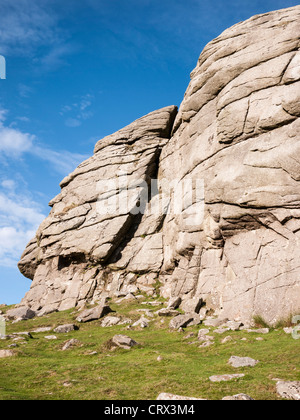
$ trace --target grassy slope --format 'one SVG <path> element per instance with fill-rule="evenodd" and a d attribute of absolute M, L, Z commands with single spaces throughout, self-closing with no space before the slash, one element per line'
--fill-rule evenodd
<path fill-rule="evenodd" d="M 256 399 L 270 400 L 277 399 L 275 378 L 286 380 L 300 380 L 299 357 L 299 342 L 279 329 L 263 336 L 264 341 L 256 341 L 257 334 L 242 332 L 228 332 L 222 335 L 215 334 L 215 345 L 208 348 L 199 348 L 199 344 L 187 344 L 197 338 L 184 339 L 188 332 L 198 333 L 199 327 L 191 327 L 186 329 L 185 333 L 171 332 L 168 328 L 169 318 L 161 324 L 161 319 L 155 318 L 150 327 L 142 330 L 137 328 L 128 331 L 125 326 L 102 328 L 99 321 L 80 325 L 80 330 L 67 334 L 56 334 L 59 340 L 49 341 L 43 337 L 54 332 L 35 334 L 23 344 L 18 344 L 15 357 L 0 360 L 0 400 L 23 399 L 64 399 L 135 400 L 154 399 L 163 391 L 182 395 L 212 399 L 220 399 L 224 396 L 245 393 Z M 41 326 L 55 326 L 75 321 L 76 315 L 72 310 L 40 318 L 7 325 L 7 333 L 29 331 Z M 142 345 L 129 350 L 108 350 L 104 345 L 116 333 L 126 334 Z M 232 355 L 253 357 L 261 362 L 253 368 L 234 369 L 226 363 Z M 134 320 L 139 319 L 136 308 L 145 308 L 145 305 L 128 303 L 124 306 L 110 305 L 117 312 Z M 227 373 L 244 373 L 246 377 L 230 382 L 210 383 L 209 376 Z M 84 345 L 63 352 L 60 349 L 63 343 L 73 337 L 81 341 Z M 228 335 L 235 339 L 234 343 L 221 344 L 221 340 Z M 0 341 L 0 349 L 7 348 L 12 341 Z M 159 355 L 164 358 L 161 362 L 156 361 Z M 97 351 L 97 355 L 87 355 L 92 351 Z M 245 336 L 248 341 L 240 341 Z"/>

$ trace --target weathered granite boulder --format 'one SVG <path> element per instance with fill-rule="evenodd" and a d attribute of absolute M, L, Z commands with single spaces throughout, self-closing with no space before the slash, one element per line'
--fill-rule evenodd
<path fill-rule="evenodd" d="M 261 316 L 269 323 L 275 323 L 293 313 L 300 313 L 300 246 L 300 165 L 298 157 L 300 150 L 300 56 L 299 47 L 300 25 L 300 5 L 254 17 L 227 30 L 205 47 L 191 76 L 191 80 L 178 112 L 174 106 L 161 109 L 139 119 L 127 127 L 97 143 L 94 155 L 61 182 L 61 193 L 50 202 L 52 210 L 23 254 L 19 266 L 22 273 L 33 280 L 32 287 L 21 302 L 35 311 L 63 310 L 119 293 L 134 293 L 139 290 L 154 295 L 158 278 L 162 284 L 161 293 L 166 299 L 181 298 L 181 307 L 189 308 L 189 303 L 202 302 L 207 311 L 214 311 L 220 319 L 249 322 L 255 314 Z"/>
<path fill-rule="evenodd" d="M 79 329 L 78 326 L 77 326 L 73 324 L 64 324 L 66 325 L 61 325 L 57 327 L 53 330 L 55 333 L 59 333 L 63 334 L 64 333 L 68 333 Z"/>
<path fill-rule="evenodd" d="M 123 335 L 117 334 L 119 335 L 115 335 L 111 340 L 111 344 L 114 346 L 122 348 L 128 350 L 135 346 L 139 345 L 138 344 L 136 341 L 125 335 Z"/>
<path fill-rule="evenodd" d="M 193 197 L 179 214 L 168 214 L 163 225 L 164 259 L 160 280 L 165 283 L 162 291 L 165 297 L 180 296 L 185 300 L 197 297 L 201 298 L 222 317 L 232 320 L 251 320 L 253 315 L 260 315 L 271 324 L 294 313 L 300 313 L 299 248 L 300 232 L 300 166 L 298 157 L 300 150 L 300 56 L 299 46 L 300 26 L 300 6 L 292 8 L 257 16 L 230 28 L 206 46 L 191 77 L 191 81 L 177 115 L 171 138 L 163 149 L 160 161 L 160 177 L 168 187 L 175 177 L 183 183 L 203 181 L 204 193 L 201 197 L 201 182 Z M 169 206 L 176 205 L 176 195 Z"/>
<path fill-rule="evenodd" d="M 100 319 L 109 313 L 113 311 L 111 309 L 108 305 L 102 304 L 90 309 L 83 310 L 76 319 L 78 322 L 83 323 L 89 322 Z"/>
<path fill-rule="evenodd" d="M 22 307 L 20 307 L 9 310 L 6 313 L 6 317 L 8 320 L 12 320 L 16 319 L 21 320 L 26 320 L 31 319 L 35 317 L 36 313 L 28 307 L 24 306 Z"/>
<path fill-rule="evenodd" d="M 300 382 L 298 381 L 278 381 L 276 385 L 277 393 L 283 398 L 291 400 L 300 400 Z"/>
<path fill-rule="evenodd" d="M 151 191 L 151 180 L 157 178 L 158 160 L 162 148 L 168 141 L 177 110 L 174 105 L 152 113 L 138 120 L 114 134 L 105 138 L 97 143 L 94 155 L 82 164 L 61 182 L 61 193 L 50 202 L 52 209 L 48 217 L 39 228 L 35 239 L 30 242 L 21 259 L 19 266 L 22 273 L 33 280 L 32 287 L 22 301 L 22 305 L 28 305 L 35 310 L 65 310 L 90 301 L 97 301 L 104 295 L 112 295 L 116 292 L 129 292 L 134 282 L 139 288 L 154 285 L 163 261 L 163 247 L 160 227 L 164 216 L 163 210 L 155 207 L 155 196 L 152 203 L 154 212 L 150 212 L 147 187 Z M 137 214 L 140 204 L 146 207 L 144 214 Z"/>
<path fill-rule="evenodd" d="M 253 359 L 249 357 L 244 357 L 232 356 L 229 360 L 228 362 L 231 366 L 235 368 L 246 367 L 252 367 L 256 366 L 259 362 L 258 360 Z"/>

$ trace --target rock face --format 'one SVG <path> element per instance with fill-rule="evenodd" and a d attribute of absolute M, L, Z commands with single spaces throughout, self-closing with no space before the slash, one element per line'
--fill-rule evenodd
<path fill-rule="evenodd" d="M 181 298 L 183 307 L 189 307 L 189 300 L 200 301 L 220 317 L 248 321 L 258 314 L 271 324 L 300 310 L 300 160 L 300 55 L 299 48 L 300 26 L 300 6 L 256 16 L 229 29 L 207 45 L 200 57 L 178 113 L 176 107 L 167 107 L 143 117 L 127 127 L 97 143 L 94 155 L 62 181 L 60 194 L 50 202 L 51 212 L 27 247 L 18 266 L 22 273 L 33 280 L 32 287 L 20 304 L 35 310 L 63 310 L 121 292 L 134 293 L 138 290 L 152 294 L 157 280 L 162 283 L 161 292 L 165 298 Z"/>

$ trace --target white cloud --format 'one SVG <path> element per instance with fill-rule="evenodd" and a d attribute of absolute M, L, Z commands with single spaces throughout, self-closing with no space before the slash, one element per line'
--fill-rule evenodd
<path fill-rule="evenodd" d="M 68 127 L 74 128 L 80 126 L 82 124 L 80 120 L 75 118 L 69 118 L 65 121 L 65 125 Z"/>
<path fill-rule="evenodd" d="M 17 157 L 22 155 L 24 152 L 28 152 L 32 147 L 35 136 L 27 133 L 23 133 L 17 129 L 9 127 L 5 127 L 1 121 L 0 124 L 0 151 L 7 156 Z"/>
<path fill-rule="evenodd" d="M 40 205 L 34 200 L 24 184 L 20 185 L 16 174 L 15 176 L 5 177 L 0 181 L 0 266 L 5 267 L 15 267 L 20 257 L 28 242 L 33 238 L 40 223 L 44 220 L 45 216 Z M 65 176 L 76 168 L 78 164 L 88 157 L 78 153 L 74 153 L 66 151 L 55 151 L 42 145 L 39 145 L 35 136 L 28 133 L 24 133 L 13 125 L 7 126 L 6 122 L 7 110 L 0 109 L 0 156 L 3 163 L 8 166 L 12 159 L 17 160 L 24 157 L 29 154 L 50 164 L 53 169 L 62 175 Z"/>
<path fill-rule="evenodd" d="M 91 110 L 87 109 L 92 106 L 93 95 L 87 94 L 80 97 L 78 102 L 68 105 L 63 106 L 60 112 L 61 116 L 69 115 L 64 124 L 68 127 L 74 128 L 80 126 L 84 120 L 91 118 L 95 114 Z"/>
<path fill-rule="evenodd" d="M 10 179 L 6 179 L 1 182 L 1 185 L 4 189 L 13 190 L 15 189 L 16 185 L 15 181 Z"/>
<path fill-rule="evenodd" d="M 38 144 L 35 136 L 28 133 L 24 133 L 18 129 L 12 127 L 13 124 L 6 126 L 5 121 L 7 110 L 0 110 L 0 156 L 1 154 L 8 158 L 20 158 L 26 153 L 33 155 L 51 164 L 54 169 L 60 174 L 64 176 L 71 172 L 84 160 L 88 157 L 88 156 L 63 150 L 59 151 L 55 151 L 47 147 Z"/>
<path fill-rule="evenodd" d="M 83 154 L 68 152 L 70 151 L 54 151 L 50 149 L 43 147 L 35 146 L 31 151 L 31 153 L 43 160 L 51 164 L 56 171 L 64 176 L 75 170 L 80 163 L 88 158 L 88 156 Z"/>
<path fill-rule="evenodd" d="M 34 237 L 36 230 L 45 217 L 41 210 L 39 205 L 31 199 L 30 195 L 24 195 L 24 192 L 18 193 L 5 190 L 7 191 L 0 191 L 0 266 L 11 267 L 15 267 L 20 257 L 28 242 Z M 2 186 L 8 186 L 8 181 L 12 182 L 16 188 L 16 182 L 12 180 L 6 180 L 1 183 Z"/>

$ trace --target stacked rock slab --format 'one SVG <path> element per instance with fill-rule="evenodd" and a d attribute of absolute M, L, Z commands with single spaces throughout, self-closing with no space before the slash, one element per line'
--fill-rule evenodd
<path fill-rule="evenodd" d="M 256 16 L 229 29 L 207 45 L 200 57 L 178 113 L 175 107 L 169 107 L 152 113 L 97 143 L 94 155 L 61 182 L 62 192 L 50 203 L 52 210 L 25 251 L 19 264 L 22 273 L 33 280 L 32 287 L 20 304 L 42 311 L 61 310 L 117 293 L 151 292 L 157 279 L 162 283 L 161 293 L 167 298 L 180 296 L 184 304 L 189 299 L 202 299 L 208 307 L 224 318 L 247 321 L 259 314 L 269 322 L 275 322 L 292 314 L 300 313 L 300 118 L 300 6 Z M 178 207 L 178 188 L 181 184 L 190 187 L 194 193 Z M 113 211 L 104 212 L 111 198 L 122 204 L 125 193 L 131 204 L 126 208 L 115 206 Z M 141 194 L 149 194 L 144 214 L 133 214 L 132 209 L 139 205 Z M 158 179 L 157 194 L 150 195 L 151 190 L 141 186 L 141 178 L 148 186 L 154 178 Z"/>
<path fill-rule="evenodd" d="M 151 197 L 151 180 L 157 177 L 159 155 L 163 146 L 168 141 L 177 110 L 174 105 L 154 112 L 138 120 L 116 133 L 103 139 L 96 144 L 94 155 L 82 164 L 61 182 L 61 193 L 50 202 L 52 209 L 47 219 L 41 224 L 34 240 L 28 245 L 19 264 L 22 273 L 33 280 L 31 288 L 20 304 L 30 306 L 34 311 L 50 312 L 56 310 L 65 310 L 102 297 L 116 293 L 137 292 L 137 282 L 146 291 L 151 289 L 148 285 L 154 283 L 163 261 L 162 233 L 158 232 L 163 215 L 157 214 L 153 217 L 145 211 L 142 219 L 139 212 L 140 196 L 146 193 Z M 146 260 L 145 255 L 151 258 Z"/>

